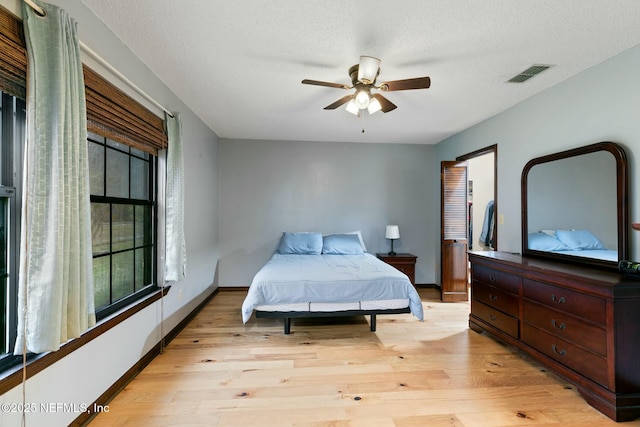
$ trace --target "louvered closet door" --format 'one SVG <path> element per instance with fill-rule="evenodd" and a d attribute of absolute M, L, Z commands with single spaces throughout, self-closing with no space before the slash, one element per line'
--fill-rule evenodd
<path fill-rule="evenodd" d="M 467 197 L 468 185 L 467 162 L 447 161 L 441 163 L 441 273 L 442 301 L 468 301 L 468 263 L 467 259 L 468 213 Z"/>

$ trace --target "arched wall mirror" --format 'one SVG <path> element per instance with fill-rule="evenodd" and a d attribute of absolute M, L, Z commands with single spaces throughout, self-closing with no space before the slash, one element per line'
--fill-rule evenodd
<path fill-rule="evenodd" d="M 612 142 L 601 142 L 533 159 L 526 164 L 522 173 L 522 255 L 541 257 L 599 267 L 616 268 L 619 260 L 628 259 L 628 184 L 626 155 L 622 147 Z"/>

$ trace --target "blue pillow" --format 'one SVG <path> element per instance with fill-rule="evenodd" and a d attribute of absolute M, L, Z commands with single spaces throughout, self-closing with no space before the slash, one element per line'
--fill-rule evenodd
<path fill-rule="evenodd" d="M 331 234 L 323 237 L 323 244 L 322 253 L 325 254 L 352 255 L 365 253 L 364 251 L 358 235 L 354 234 Z"/>
<path fill-rule="evenodd" d="M 556 230 L 556 238 L 573 250 L 589 250 L 606 249 L 605 245 L 594 235 L 589 230 Z"/>
<path fill-rule="evenodd" d="M 559 240 L 545 233 L 541 232 L 535 233 L 528 233 L 528 249 L 543 251 L 553 251 L 570 250 L 570 247 L 569 247 Z"/>
<path fill-rule="evenodd" d="M 281 238 L 278 250 L 279 254 L 292 254 L 315 255 L 321 254 L 323 243 L 322 234 L 317 232 L 302 232 L 296 233 L 284 232 Z"/>

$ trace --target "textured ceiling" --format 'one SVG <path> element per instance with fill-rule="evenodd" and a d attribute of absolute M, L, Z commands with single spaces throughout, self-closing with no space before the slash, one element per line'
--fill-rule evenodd
<path fill-rule="evenodd" d="M 221 138 L 250 139 L 418 143 L 433 144 L 486 119 L 547 88 L 640 43 L 640 0 L 480 0 L 398 0 L 394 1 L 294 0 L 82 0 L 126 46 Z M 347 68 L 358 62 L 360 54 L 382 58 L 379 81 L 431 76 L 431 89 L 386 93 L 387 98 L 398 106 L 397 110 L 358 118 L 343 110 L 326 111 L 322 108 L 350 92 L 344 90 L 300 84 L 303 78 L 350 84 Z M 522 84 L 505 83 L 508 79 L 534 64 L 553 64 L 552 68 Z"/>

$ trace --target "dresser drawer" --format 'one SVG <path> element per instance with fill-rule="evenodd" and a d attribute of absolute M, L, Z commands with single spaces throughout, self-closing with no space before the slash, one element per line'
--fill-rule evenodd
<path fill-rule="evenodd" d="M 472 306 L 471 310 L 473 315 L 487 323 L 490 324 L 506 333 L 514 338 L 518 338 L 519 334 L 518 332 L 519 326 L 518 319 L 511 316 L 482 303 L 474 299 L 472 301 Z"/>
<path fill-rule="evenodd" d="M 472 279 L 475 281 L 494 286 L 516 294 L 519 294 L 522 281 L 522 277 L 478 265 L 472 265 Z"/>
<path fill-rule="evenodd" d="M 516 317 L 519 315 L 519 299 L 517 295 L 511 294 L 495 287 L 487 285 L 482 282 L 474 282 L 472 286 L 472 297 L 477 300 L 489 306 L 497 309 Z"/>
<path fill-rule="evenodd" d="M 606 324 L 606 303 L 604 299 L 548 284 L 527 279 L 523 280 L 523 296 L 527 298 L 561 311 L 566 312 L 602 325 Z"/>
<path fill-rule="evenodd" d="M 593 354 L 542 330 L 534 327 L 524 322 L 522 341 L 532 347 L 582 375 L 606 387 L 609 387 L 607 376 L 607 359 Z"/>
<path fill-rule="evenodd" d="M 603 356 L 607 355 L 606 331 L 601 327 L 594 324 L 588 323 L 581 319 L 569 315 L 565 312 L 555 310 L 545 305 L 533 302 L 525 299 L 523 303 L 523 321 L 577 346 Z"/>

